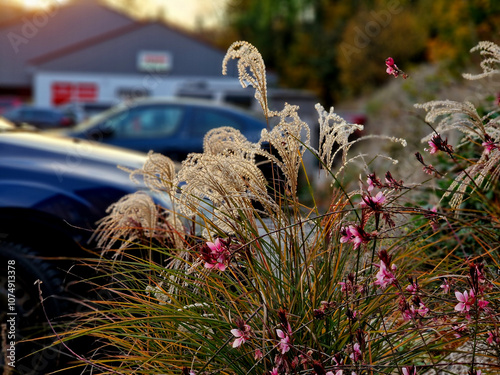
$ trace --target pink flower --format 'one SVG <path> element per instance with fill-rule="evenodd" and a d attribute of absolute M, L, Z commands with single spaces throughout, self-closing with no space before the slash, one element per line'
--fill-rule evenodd
<path fill-rule="evenodd" d="M 426 149 L 427 152 L 428 150 L 430 154 L 434 154 L 438 152 L 439 150 L 438 146 L 435 142 L 434 137 L 432 139 L 428 141 L 428 145 L 430 146 L 430 150 Z"/>
<path fill-rule="evenodd" d="M 478 306 L 480 309 L 484 309 L 489 303 L 489 302 L 482 299 L 478 301 Z"/>
<path fill-rule="evenodd" d="M 443 293 L 447 294 L 449 292 L 450 288 L 450 286 L 447 280 L 445 279 L 443 283 L 440 287 L 443 291 Z"/>
<path fill-rule="evenodd" d="M 425 149 L 426 152 L 427 150 L 430 154 L 434 154 L 440 151 L 446 152 L 446 153 L 450 154 L 454 151 L 453 150 L 452 146 L 447 143 L 447 139 L 443 140 L 440 134 L 436 133 L 432 137 L 428 142 L 430 149 Z"/>
<path fill-rule="evenodd" d="M 408 76 L 408 75 L 398 68 L 396 64 L 395 65 L 394 60 L 392 57 L 388 57 L 385 61 L 387 67 L 386 70 L 387 74 L 392 75 L 397 78 L 399 75 L 400 73 L 405 80 Z"/>
<path fill-rule="evenodd" d="M 463 335 L 468 333 L 468 329 L 466 324 L 462 324 L 458 325 L 452 326 L 452 330 L 454 331 L 454 337 L 459 338 Z"/>
<path fill-rule="evenodd" d="M 402 369 L 403 375 L 417 375 L 417 372 L 415 367 L 414 366 L 411 366 L 407 367 L 403 367 Z"/>
<path fill-rule="evenodd" d="M 240 346 L 250 338 L 251 332 L 251 327 L 245 324 L 243 324 L 241 328 L 233 329 L 232 328 L 231 332 L 236 339 L 234 341 L 232 345 L 233 348 L 236 348 Z"/>
<path fill-rule="evenodd" d="M 482 145 L 485 149 L 484 153 L 488 155 L 491 151 L 492 150 L 496 148 L 496 146 L 494 142 L 492 141 L 488 142 L 483 142 Z"/>
<path fill-rule="evenodd" d="M 470 293 L 470 294 L 466 291 L 465 290 L 463 294 L 457 291 L 456 290 L 455 295 L 459 303 L 455 306 L 455 310 L 459 312 L 469 312 L 472 305 L 473 305 L 475 296 L 473 291 L 471 288 Z"/>
<path fill-rule="evenodd" d="M 225 271 L 227 262 L 229 258 L 230 254 L 224 243 L 217 238 L 214 243 L 210 242 L 206 242 L 207 247 L 209 248 L 210 252 L 202 254 L 205 261 L 204 267 L 208 269 L 212 269 L 213 268 L 218 269 L 221 271 Z"/>
<path fill-rule="evenodd" d="M 350 227 L 343 227 L 340 232 L 341 234 L 340 242 L 343 243 L 345 243 L 350 242 L 353 237 L 353 235 L 350 230 Z"/>
<path fill-rule="evenodd" d="M 487 134 L 485 134 L 485 140 L 482 144 L 483 147 L 485 148 L 484 153 L 487 155 L 489 155 L 492 150 L 498 147 L 493 139 Z"/>
<path fill-rule="evenodd" d="M 364 242 L 362 229 L 354 226 L 350 226 L 350 231 L 353 237 L 352 238 L 351 243 L 352 241 L 354 245 L 354 249 L 356 249 Z"/>
<path fill-rule="evenodd" d="M 417 285 L 416 285 L 412 283 L 413 284 L 409 284 L 406 288 L 406 291 L 410 292 L 412 295 L 416 293 L 418 290 L 418 289 Z"/>
<path fill-rule="evenodd" d="M 279 375 L 278 370 L 276 367 L 274 368 L 270 371 L 270 375 Z"/>
<path fill-rule="evenodd" d="M 387 268 L 386 264 L 382 261 L 381 260 L 380 265 L 375 265 L 380 268 L 379 269 L 378 273 L 376 275 L 376 280 L 374 283 L 375 285 L 379 285 L 381 289 L 384 289 L 389 285 L 395 282 L 396 280 L 395 276 L 394 275 L 391 271 L 387 270 Z M 396 270 L 396 266 L 393 264 L 391 267 L 392 270 Z"/>
<path fill-rule="evenodd" d="M 350 225 L 349 227 L 343 227 L 341 230 L 341 234 L 340 243 L 352 242 L 354 244 L 353 248 L 356 249 L 363 243 L 367 243 L 371 240 L 371 235 L 365 232 L 361 227 L 357 226 Z"/>
<path fill-rule="evenodd" d="M 260 349 L 256 349 L 255 351 L 254 358 L 255 360 L 259 360 L 263 358 L 263 354 L 261 350 Z"/>
<path fill-rule="evenodd" d="M 494 336 L 492 332 L 488 332 L 488 336 L 487 340 L 486 340 L 488 344 L 492 345 L 493 343 Z"/>
<path fill-rule="evenodd" d="M 388 57 L 385 61 L 387 67 L 386 70 L 387 74 L 391 75 L 395 75 L 393 76 L 396 77 L 398 76 L 398 70 L 396 66 L 392 57 Z"/>
<path fill-rule="evenodd" d="M 419 309 L 417 310 L 418 312 L 421 316 L 425 316 L 430 310 L 422 303 L 419 304 Z"/>
<path fill-rule="evenodd" d="M 355 343 L 353 346 L 353 350 L 351 354 L 350 353 L 350 358 L 355 362 L 359 361 L 362 357 L 362 352 L 361 352 L 359 343 Z"/>
<path fill-rule="evenodd" d="M 282 355 L 283 354 L 284 354 L 290 350 L 290 337 L 280 329 L 277 329 L 276 331 L 279 338 L 280 338 L 280 342 L 279 347 Z"/>
<path fill-rule="evenodd" d="M 423 317 L 430 311 L 423 303 L 420 303 L 418 309 L 414 306 L 413 305 L 408 309 L 403 312 L 403 317 L 405 321 L 409 321 L 414 318 L 417 317 L 417 314 Z"/>
<path fill-rule="evenodd" d="M 385 202 L 386 198 L 382 192 L 379 192 L 374 198 L 370 195 L 364 196 L 362 197 L 362 201 L 360 204 L 361 207 L 368 207 L 375 211 L 379 210 L 382 208 L 382 204 Z"/>
<path fill-rule="evenodd" d="M 375 186 L 372 180 L 373 179 L 368 178 L 367 181 L 368 185 L 367 189 L 369 193 L 370 192 L 374 189 Z"/>

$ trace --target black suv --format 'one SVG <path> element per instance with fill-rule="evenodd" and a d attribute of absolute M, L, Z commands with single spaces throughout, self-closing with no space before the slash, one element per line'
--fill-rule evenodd
<path fill-rule="evenodd" d="M 64 294 L 69 270 L 73 263 L 70 259 L 89 256 L 85 250 L 93 247 L 88 241 L 98 220 L 105 216 L 107 208 L 126 194 L 134 192 L 142 188 L 130 181 L 128 173 L 117 167 L 141 168 L 146 158 L 146 154 L 106 146 L 86 141 L 47 136 L 35 131 L 21 130 L 0 118 L 0 296 L 1 300 L 0 321 L 4 329 L 0 367 L 10 364 L 13 357 L 16 361 L 15 374 L 45 374 L 58 365 L 48 350 L 23 359 L 26 351 L 34 349 L 22 343 L 22 337 L 35 334 L 32 329 L 47 321 L 39 304 L 38 286 L 33 283 L 40 279 L 46 309 L 51 318 L 63 312 L 57 298 L 45 298 Z M 16 343 L 15 348 L 10 347 L 11 342 Z M 160 202 L 166 206 L 169 202 Z"/>

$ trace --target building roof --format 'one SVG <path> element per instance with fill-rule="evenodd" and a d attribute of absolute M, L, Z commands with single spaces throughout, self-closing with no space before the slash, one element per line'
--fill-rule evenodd
<path fill-rule="evenodd" d="M 220 75 L 222 59 L 225 53 L 210 44 L 174 27 L 158 22 L 147 22 L 134 20 L 105 6 L 98 0 L 76 0 L 66 5 L 62 5 L 49 11 L 41 11 L 30 13 L 0 25 L 0 86 L 30 86 L 33 72 L 40 71 L 137 73 L 136 58 L 138 50 L 168 50 L 174 57 L 174 67 L 170 74 L 175 75 Z"/>

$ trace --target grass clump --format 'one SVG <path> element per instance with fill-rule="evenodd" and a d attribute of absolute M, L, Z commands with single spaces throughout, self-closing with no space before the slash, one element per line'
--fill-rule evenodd
<path fill-rule="evenodd" d="M 206 134 L 204 153 L 189 155 L 177 173 L 170 159 L 154 153 L 142 169 L 131 171 L 132 178 L 144 181 L 156 194 L 165 194 L 172 204 L 169 208 L 157 206 L 147 195 L 139 193 L 126 197 L 114 205 L 95 233 L 104 252 L 95 266 L 103 276 L 93 279 L 102 297 L 84 303 L 89 307 L 75 315 L 75 323 L 63 331 L 57 327 L 58 337 L 76 357 L 75 365 L 103 374 L 315 374 L 319 375 L 366 374 L 500 374 L 499 219 L 498 181 L 500 152 L 497 107 L 481 118 L 468 103 L 433 102 L 423 105 L 433 132 L 427 139 L 430 154 L 440 154 L 449 162 L 435 167 L 427 160 L 435 155 L 416 154 L 422 168 L 423 183 L 407 184 L 386 170 L 377 170 L 377 157 L 363 154 L 350 155 L 352 146 L 374 136 L 348 137 L 361 128 L 318 105 L 320 149 L 311 148 L 309 126 L 297 115 L 297 107 L 286 104 L 281 111 L 270 111 L 266 96 L 265 67 L 258 51 L 246 41 L 231 45 L 224 63 L 233 58 L 237 59 L 242 84 L 253 86 L 267 120 L 276 120 L 276 125 L 263 131 L 260 143 L 250 143 L 236 129 L 220 128 Z M 331 179 L 330 202 L 324 210 L 314 203 L 315 191 L 301 158 L 305 152 L 312 152 Z M 479 144 L 477 153 L 463 158 L 440 133 L 452 129 L 464 130 L 460 145 Z M 94 341 L 89 352 L 73 348 L 73 340 L 89 336 Z M 307 207 L 299 197 L 299 173 L 303 174 L 311 205 Z M 346 190 L 345 174 L 352 175 L 355 169 L 361 177 L 357 189 Z M 481 43 L 479 47 L 499 59 L 498 47 Z M 264 160 L 274 178 L 267 179 L 256 160 Z M 498 74 L 488 56 L 484 74 Z M 386 137 L 387 141 L 404 146 L 404 140 Z M 428 202 L 433 199 L 442 203 L 434 208 Z"/>

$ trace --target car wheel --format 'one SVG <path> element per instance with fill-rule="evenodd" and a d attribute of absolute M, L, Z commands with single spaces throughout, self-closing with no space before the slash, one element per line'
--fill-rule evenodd
<path fill-rule="evenodd" d="M 2 349 L 7 352 L 0 360 L 1 367 L 8 373 L 10 372 L 4 368 L 15 363 L 15 373 L 26 374 L 45 374 L 53 370 L 59 361 L 60 353 L 55 347 L 47 348 L 55 340 L 51 339 L 28 341 L 23 341 L 30 338 L 41 338 L 52 333 L 47 323 L 40 299 L 38 285 L 34 285 L 36 280 L 40 280 L 43 294 L 43 306 L 50 320 L 58 318 L 64 310 L 63 303 L 52 296 L 61 296 L 63 290 L 61 273 L 49 262 L 37 256 L 36 250 L 24 244 L 5 241 L 0 241 L 0 297 L 2 308 L 0 313 L 2 328 Z"/>

